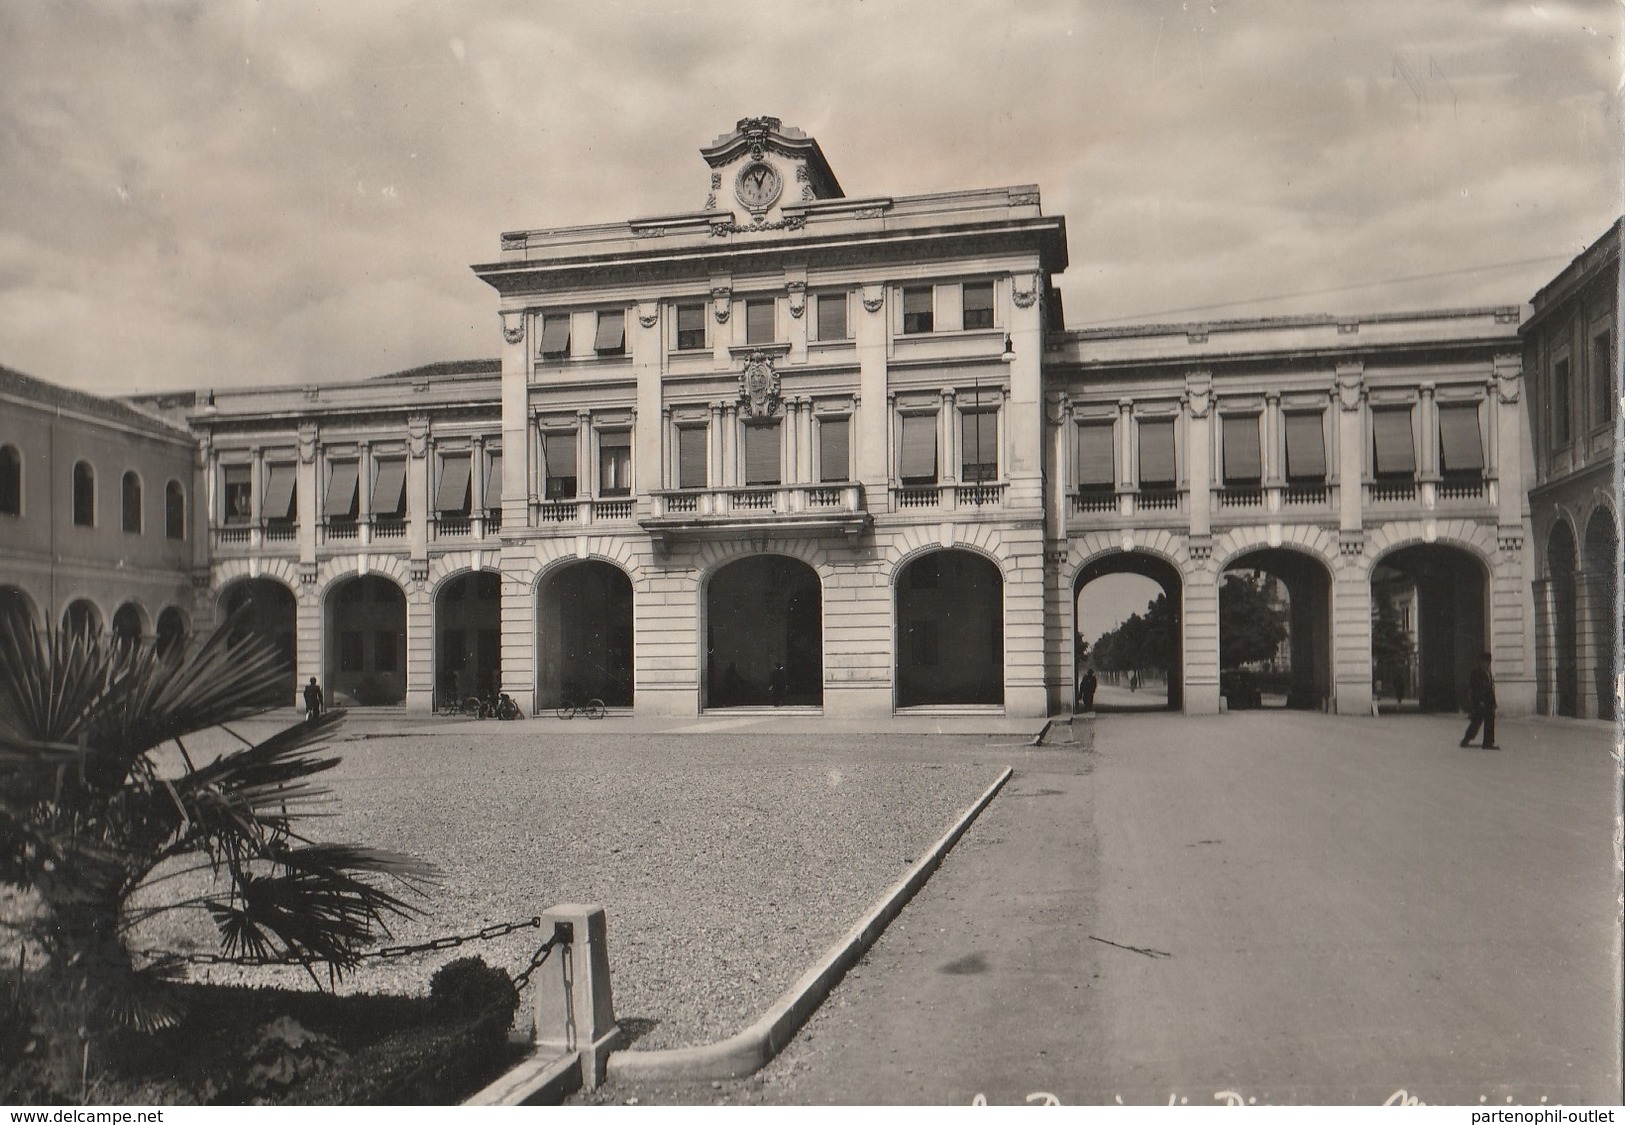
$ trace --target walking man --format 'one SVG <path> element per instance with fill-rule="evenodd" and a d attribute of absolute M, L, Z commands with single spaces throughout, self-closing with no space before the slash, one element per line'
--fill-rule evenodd
<path fill-rule="evenodd" d="M 1469 725 L 1459 745 L 1466 748 L 1483 725 L 1482 748 L 1486 750 L 1500 750 L 1495 741 L 1495 719 L 1496 701 L 1493 676 L 1491 670 L 1492 655 L 1486 651 L 1469 677 Z"/>
<path fill-rule="evenodd" d="M 320 717 L 323 705 L 323 693 L 314 676 L 312 676 L 303 690 L 303 697 L 305 705 L 307 721 L 314 721 Z"/>

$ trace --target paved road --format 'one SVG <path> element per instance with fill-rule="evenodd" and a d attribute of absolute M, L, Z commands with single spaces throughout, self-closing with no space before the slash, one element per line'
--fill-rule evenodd
<path fill-rule="evenodd" d="M 1617 1103 L 1620 948 L 1612 839 L 1618 798 L 1608 732 L 1599 725 L 1527 720 L 1503 723 L 1500 753 L 1458 749 L 1455 718 L 1342 719 L 1295 713 L 1244 713 L 1197 720 L 1168 714 L 1094 719 L 1097 743 L 1031 757 L 939 872 L 779 1059 L 755 1078 L 710 1089 L 620 1089 L 616 1099 L 809 1103 L 1018 1103 L 1040 1090 L 1075 1103 L 1212 1103 L 1222 1090 L 1262 1103 L 1379 1103 L 1400 1089 L 1428 1103 Z"/>

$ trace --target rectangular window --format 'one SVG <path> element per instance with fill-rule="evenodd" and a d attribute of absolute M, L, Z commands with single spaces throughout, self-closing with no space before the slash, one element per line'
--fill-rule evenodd
<path fill-rule="evenodd" d="M 1138 421 L 1140 487 L 1145 488 L 1174 488 L 1178 482 L 1175 449 L 1174 421 L 1169 418 Z"/>
<path fill-rule="evenodd" d="M 404 488 L 406 472 L 406 462 L 404 458 L 388 458 L 377 461 L 377 473 L 373 489 L 371 506 L 374 517 L 403 518 L 405 513 L 405 499 Z"/>
<path fill-rule="evenodd" d="M 466 453 L 443 455 L 441 459 L 441 471 L 439 488 L 436 495 L 436 509 L 442 514 L 469 514 L 471 501 L 470 455 Z"/>
<path fill-rule="evenodd" d="M 487 510 L 499 509 L 502 504 L 503 489 L 502 472 L 502 455 L 499 450 L 488 453 L 486 473 L 484 484 L 484 505 Z"/>
<path fill-rule="evenodd" d="M 935 414 L 909 414 L 900 416 L 899 457 L 898 477 L 904 485 L 935 484 L 938 478 L 937 459 L 937 418 Z"/>
<path fill-rule="evenodd" d="M 542 318 L 542 334 L 539 351 L 542 358 L 555 360 L 567 358 L 570 352 L 571 316 L 567 313 L 546 314 Z"/>
<path fill-rule="evenodd" d="M 122 530 L 127 533 L 140 533 L 142 529 L 142 490 L 139 479 L 133 472 L 126 472 L 122 480 Z"/>
<path fill-rule="evenodd" d="M 250 521 L 252 508 L 252 467 L 246 464 L 222 466 L 224 513 L 225 523 L 244 523 Z"/>
<path fill-rule="evenodd" d="M 395 632 L 386 630 L 377 630 L 374 634 L 374 672 L 396 672 L 397 636 Z"/>
<path fill-rule="evenodd" d="M 186 523 L 186 500 L 184 490 L 178 481 L 171 480 L 166 486 L 165 499 L 165 514 L 166 538 L 173 540 L 184 540 Z"/>
<path fill-rule="evenodd" d="M 595 353 L 601 357 L 622 356 L 626 354 L 625 345 L 625 310 L 599 311 L 594 346 Z"/>
<path fill-rule="evenodd" d="M 631 492 L 631 436 L 629 431 L 608 431 L 599 434 L 600 461 L 599 494 L 606 497 L 628 496 Z"/>
<path fill-rule="evenodd" d="M 268 521 L 285 521 L 295 518 L 297 470 L 293 463 L 274 463 L 267 466 L 267 478 L 264 506 L 261 516 Z"/>
<path fill-rule="evenodd" d="M 707 455 L 708 429 L 703 426 L 678 427 L 677 433 L 678 455 L 678 474 L 677 487 L 681 489 L 702 489 L 707 487 Z"/>
<path fill-rule="evenodd" d="M 1262 480 L 1261 454 L 1258 415 L 1222 416 L 1223 468 L 1225 484 L 1256 485 Z"/>
<path fill-rule="evenodd" d="M 1115 484 L 1115 448 L 1113 424 L 1108 421 L 1079 423 L 1078 429 L 1077 483 L 1081 489 L 1100 491 L 1111 489 Z"/>
<path fill-rule="evenodd" d="M 363 634 L 358 630 L 346 630 L 340 633 L 340 670 L 344 672 L 359 672 L 363 670 Z"/>
<path fill-rule="evenodd" d="M 968 329 L 985 329 L 994 327 L 993 285 L 990 281 L 983 283 L 967 283 L 962 287 L 963 299 L 963 328 Z"/>
<path fill-rule="evenodd" d="M 779 421 L 745 425 L 745 484 L 750 485 L 779 484 L 780 480 L 781 427 Z"/>
<path fill-rule="evenodd" d="M 819 426 L 820 458 L 820 481 L 826 483 L 850 480 L 850 417 L 833 417 L 820 420 Z"/>
<path fill-rule="evenodd" d="M 1285 414 L 1286 473 L 1289 482 L 1325 481 L 1326 473 L 1326 461 L 1322 413 L 1310 413 Z"/>
<path fill-rule="evenodd" d="M 1483 474 L 1484 461 L 1477 404 L 1441 405 L 1438 412 L 1439 418 L 1441 472 L 1447 476 L 1465 476 L 1479 477 Z"/>
<path fill-rule="evenodd" d="M 775 301 L 771 299 L 749 300 L 745 302 L 746 324 L 746 343 L 751 344 L 766 344 L 774 342 L 776 334 L 775 317 Z"/>
<path fill-rule="evenodd" d="M 818 341 L 838 341 L 847 339 L 847 295 L 842 294 L 821 294 L 816 297 L 817 337 Z"/>
<path fill-rule="evenodd" d="M 330 463 L 330 473 L 328 489 L 323 504 L 323 516 L 330 519 L 353 520 L 358 517 L 358 498 L 359 462 L 354 460 L 344 460 Z"/>
<path fill-rule="evenodd" d="M 961 480 L 967 483 L 991 482 L 998 479 L 998 415 L 996 410 L 979 409 L 961 412 Z"/>
<path fill-rule="evenodd" d="M 1409 406 L 1398 409 L 1373 409 L 1372 415 L 1374 458 L 1374 475 L 1380 479 L 1410 478 L 1414 476 L 1416 464 L 1412 431 L 1412 412 Z"/>
<path fill-rule="evenodd" d="M 706 347 L 705 308 L 703 303 L 679 304 L 676 309 L 677 329 L 677 350 L 702 350 Z"/>
<path fill-rule="evenodd" d="M 921 334 L 933 332 L 934 317 L 933 312 L 933 289 L 929 286 L 904 288 L 903 293 L 903 333 L 908 334 Z"/>
<path fill-rule="evenodd" d="M 543 434 L 543 457 L 545 468 L 544 498 L 548 500 L 572 499 L 577 495 L 577 431 L 550 431 Z"/>
<path fill-rule="evenodd" d="M 1571 384 L 1569 359 L 1565 357 L 1558 360 L 1554 366 L 1552 385 L 1552 400 L 1550 408 L 1554 444 L 1559 447 L 1568 445 L 1572 439 L 1571 424 Z"/>
<path fill-rule="evenodd" d="M 1617 400 L 1616 379 L 1612 355 L 1612 342 L 1611 333 L 1605 332 L 1592 337 L 1592 377 L 1596 392 L 1596 424 L 1600 425 L 1613 420 Z"/>

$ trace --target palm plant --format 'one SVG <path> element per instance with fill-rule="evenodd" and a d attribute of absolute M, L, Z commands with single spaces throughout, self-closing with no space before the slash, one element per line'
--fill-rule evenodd
<path fill-rule="evenodd" d="M 317 842 L 299 830 L 328 792 L 310 779 L 339 764 L 322 746 L 343 719 L 340 711 L 281 731 L 205 762 L 195 761 L 185 739 L 269 710 L 287 671 L 280 655 L 234 620 L 225 622 L 190 653 L 159 655 L 151 645 L 107 643 L 95 632 L 42 632 L 26 614 L 0 620 L 0 882 L 32 894 L 38 907 L 30 931 L 50 958 L 45 977 L 57 1002 L 71 1003 L 89 1026 L 162 1027 L 179 1016 L 168 983 L 180 973 L 180 958 L 164 954 L 138 965 L 127 942 L 133 925 L 157 914 L 177 910 L 204 911 L 213 919 L 226 956 L 286 957 L 310 970 L 322 963 L 335 975 L 353 966 L 366 942 L 387 927 L 388 919 L 418 912 L 405 897 L 434 879 L 433 869 L 407 857 L 351 844 Z M 199 894 L 170 891 L 188 880 L 207 884 Z"/>

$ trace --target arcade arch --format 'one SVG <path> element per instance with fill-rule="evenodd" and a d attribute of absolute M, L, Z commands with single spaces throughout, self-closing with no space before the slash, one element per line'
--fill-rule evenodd
<path fill-rule="evenodd" d="M 406 597 L 399 584 L 377 573 L 343 579 L 329 588 L 326 598 L 326 650 L 324 663 L 328 697 L 336 703 L 345 699 L 357 706 L 377 706 L 403 703 L 406 691 Z"/>
<path fill-rule="evenodd" d="M 102 628 L 102 614 L 94 603 L 87 599 L 80 598 L 70 602 L 64 611 L 63 618 L 63 627 L 69 634 L 98 633 Z"/>
<path fill-rule="evenodd" d="M 1178 567 L 1164 558 L 1142 551 L 1109 553 L 1091 560 L 1078 571 L 1073 584 L 1074 632 L 1074 687 L 1086 670 L 1076 659 L 1084 642 L 1091 648 L 1082 665 L 1093 666 L 1102 682 L 1101 696 L 1115 696 L 1115 702 L 1097 696 L 1097 710 L 1180 710 L 1183 704 L 1182 666 L 1182 581 Z M 1144 627 L 1123 630 L 1121 611 L 1109 611 L 1109 617 L 1119 620 L 1104 648 L 1100 644 L 1104 633 L 1087 621 L 1098 618 L 1099 608 L 1091 614 L 1089 602 L 1103 594 L 1112 600 L 1134 597 L 1133 605 L 1146 601 L 1144 611 L 1137 610 Z M 1136 589 L 1116 579 L 1120 576 L 1136 576 L 1154 584 Z M 1144 592 L 1160 589 L 1160 595 L 1143 599 Z M 1126 695 L 1113 687 L 1134 688 Z M 1156 681 L 1160 678 L 1166 686 L 1164 695 Z"/>
<path fill-rule="evenodd" d="M 37 609 L 33 600 L 26 591 L 19 587 L 10 585 L 0 585 L 0 616 L 21 615 L 30 622 L 36 624 L 40 621 Z"/>
<path fill-rule="evenodd" d="M 764 554 L 741 558 L 722 564 L 710 576 L 705 587 L 706 656 L 703 706 L 707 708 L 779 706 L 821 707 L 823 702 L 822 629 L 822 586 L 816 570 L 804 561 L 784 555 Z"/>
<path fill-rule="evenodd" d="M 1575 538 L 1567 522 L 1559 518 L 1549 533 L 1545 551 L 1547 610 L 1550 618 L 1551 706 L 1556 715 L 1575 717 L 1579 716 L 1578 637 L 1576 626 L 1576 573 L 1578 562 Z"/>
<path fill-rule="evenodd" d="M 434 609 L 436 707 L 473 695 L 487 696 L 501 687 L 501 597 L 499 576 L 495 571 L 481 570 L 457 575 L 442 582 L 436 593 Z"/>
<path fill-rule="evenodd" d="M 553 709 L 566 699 L 580 703 L 592 698 L 602 699 L 607 706 L 630 707 L 634 701 L 633 599 L 630 579 L 620 567 L 599 559 L 568 562 L 545 573 L 538 585 L 536 620 L 537 684 L 536 709 Z"/>
<path fill-rule="evenodd" d="M 232 641 L 248 636 L 255 636 L 268 640 L 282 661 L 284 670 L 278 679 L 274 703 L 285 703 L 295 699 L 297 671 L 296 658 L 297 608 L 294 593 L 285 585 L 269 578 L 249 578 L 231 584 L 221 593 L 219 603 L 224 617 L 232 621 Z"/>
<path fill-rule="evenodd" d="M 1585 525 L 1584 560 L 1590 622 L 1589 648 L 1597 717 L 1612 720 L 1616 713 L 1616 675 L 1618 655 L 1621 650 L 1621 632 L 1618 619 L 1618 584 L 1620 576 L 1620 562 L 1617 527 L 1613 513 L 1605 507 L 1598 507 Z"/>
<path fill-rule="evenodd" d="M 1489 650 L 1488 573 L 1482 559 L 1464 547 L 1436 543 L 1405 546 L 1379 557 L 1372 568 L 1370 580 L 1373 622 L 1379 621 L 1386 608 L 1399 612 L 1413 659 L 1414 672 L 1407 687 L 1422 711 L 1454 711 L 1464 709 L 1468 698 L 1468 678 L 1481 653 Z"/>
<path fill-rule="evenodd" d="M 117 645 L 131 647 L 138 646 L 148 631 L 146 625 L 146 614 L 135 602 L 126 602 L 115 611 L 111 624 L 112 641 Z"/>
<path fill-rule="evenodd" d="M 190 632 L 190 625 L 184 612 L 177 607 L 171 606 L 161 611 L 156 622 L 156 633 L 155 648 L 157 656 L 164 657 L 171 655 L 184 656 Z"/>
<path fill-rule="evenodd" d="M 1003 577 L 996 563 L 982 554 L 959 547 L 925 551 L 909 560 L 897 572 L 895 582 L 895 687 L 897 707 L 972 705 L 1004 705 L 1004 620 Z"/>
<path fill-rule="evenodd" d="M 1324 710 L 1329 704 L 1332 688 L 1331 641 L 1332 576 L 1320 559 L 1297 549 L 1268 547 L 1245 551 L 1226 562 L 1219 591 L 1221 689 L 1231 710 L 1272 704 L 1291 709 Z M 1282 634 L 1272 652 L 1263 650 L 1271 623 Z M 1249 620 L 1256 613 L 1266 620 Z"/>

